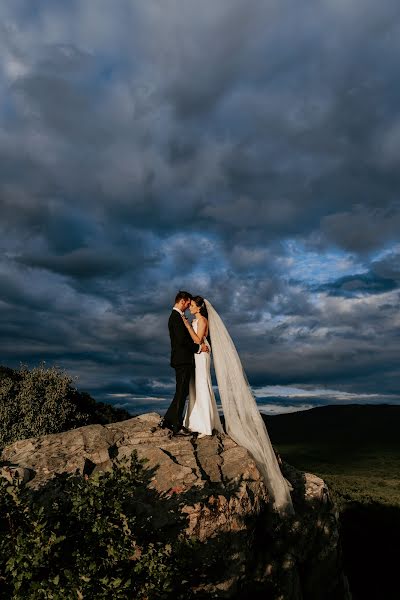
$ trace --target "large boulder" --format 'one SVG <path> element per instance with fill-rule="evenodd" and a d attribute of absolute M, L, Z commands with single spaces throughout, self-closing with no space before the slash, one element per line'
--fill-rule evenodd
<path fill-rule="evenodd" d="M 186 518 L 186 534 L 199 538 L 206 552 L 221 551 L 220 569 L 212 574 L 204 573 L 204 582 L 197 586 L 198 591 L 211 597 L 270 598 L 285 600 L 350 600 L 350 595 L 342 566 L 337 514 L 324 481 L 317 476 L 299 471 L 278 458 L 283 473 L 290 484 L 296 513 L 294 517 L 281 520 L 272 512 L 268 492 L 252 456 L 226 435 L 220 434 L 198 440 L 194 437 L 172 437 L 168 431 L 159 427 L 160 417 L 157 413 L 149 413 L 122 422 L 105 425 L 91 425 L 61 433 L 18 441 L 5 448 L 1 456 L 0 468 L 5 474 L 20 477 L 32 488 L 40 488 L 57 473 L 79 472 L 90 476 L 95 470 L 111 469 L 115 460 L 130 456 L 135 449 L 139 457 L 145 459 L 153 474 L 150 485 L 163 495 L 180 498 L 179 509 Z M 167 527 L 169 523 L 160 523 L 160 527 Z"/>

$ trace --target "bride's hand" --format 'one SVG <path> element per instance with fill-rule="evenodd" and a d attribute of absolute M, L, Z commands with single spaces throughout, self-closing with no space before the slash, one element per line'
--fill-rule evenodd
<path fill-rule="evenodd" d="M 191 326 L 188 320 L 185 315 L 182 315 L 183 323 L 184 321 L 185 326 L 189 329 Z"/>

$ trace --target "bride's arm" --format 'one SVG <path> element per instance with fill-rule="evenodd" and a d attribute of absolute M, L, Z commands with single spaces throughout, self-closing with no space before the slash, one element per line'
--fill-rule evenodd
<path fill-rule="evenodd" d="M 203 316 L 200 320 L 199 318 L 198 327 L 197 335 L 196 333 L 189 322 L 186 318 L 187 317 L 183 317 L 183 319 L 184 323 L 188 330 L 190 335 L 191 335 L 193 341 L 199 344 L 201 344 L 206 330 L 207 325 L 207 321 Z"/>

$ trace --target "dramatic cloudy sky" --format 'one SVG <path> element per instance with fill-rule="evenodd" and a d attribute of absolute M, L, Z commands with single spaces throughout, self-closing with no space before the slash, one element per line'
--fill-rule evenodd
<path fill-rule="evenodd" d="M 260 405 L 272 413 L 329 403 L 400 402 L 400 196 L 400 7 L 397 0 L 72 0 L 2 0 L 0 7 L 0 365 L 55 364 L 77 377 L 77 386 L 104 400 L 128 407 L 131 411 L 163 410 L 172 398 L 173 372 L 169 366 L 168 316 L 176 290 L 184 289 L 207 296 L 229 327 Z"/>

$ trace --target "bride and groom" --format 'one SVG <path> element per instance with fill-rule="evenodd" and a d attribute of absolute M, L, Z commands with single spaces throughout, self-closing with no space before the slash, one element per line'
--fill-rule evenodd
<path fill-rule="evenodd" d="M 213 434 L 213 430 L 224 432 L 219 416 L 211 380 L 210 365 L 211 360 L 210 353 L 211 347 L 208 339 L 209 331 L 208 315 L 203 298 L 199 296 L 193 297 L 188 292 L 178 292 L 168 324 L 171 342 L 171 365 L 176 371 L 176 392 L 173 400 L 164 418 L 163 425 L 170 428 L 174 434 L 183 435 L 198 432 L 198 438 Z M 191 325 L 184 314 L 188 307 L 194 318 Z M 186 399 L 189 394 L 189 402 L 184 416 L 183 413 Z"/>
<path fill-rule="evenodd" d="M 197 431 L 198 438 L 212 435 L 213 431 L 223 432 L 213 391 L 210 371 L 211 357 L 211 348 L 219 393 L 224 414 L 226 432 L 237 444 L 246 448 L 252 455 L 258 466 L 271 497 L 273 508 L 282 515 L 293 515 L 294 511 L 290 495 L 290 484 L 283 476 L 264 423 L 234 344 L 220 316 L 210 302 L 200 296 L 194 296 L 184 291 L 178 291 L 168 324 L 171 344 L 171 365 L 176 371 L 176 389 L 174 397 L 162 421 L 162 427 L 170 429 L 173 435 L 189 435 Z M 189 308 L 194 318 L 191 325 L 186 317 L 185 312 Z M 188 405 L 184 414 L 186 399 L 189 394 Z"/>

